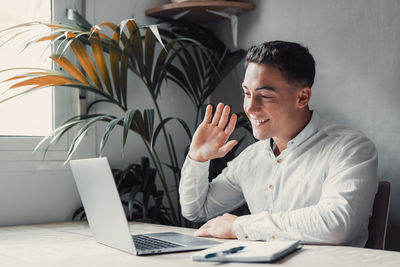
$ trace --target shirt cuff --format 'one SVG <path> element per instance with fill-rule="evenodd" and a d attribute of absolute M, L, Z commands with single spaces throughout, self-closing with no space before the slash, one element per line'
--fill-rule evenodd
<path fill-rule="evenodd" d="M 246 216 L 241 216 L 236 219 L 233 224 L 233 229 L 236 235 L 238 240 L 255 240 L 249 237 L 248 229 L 245 229 L 246 224 L 247 224 L 249 215 L 244 215 Z"/>
<path fill-rule="evenodd" d="M 204 162 L 197 161 L 190 158 L 188 154 L 185 161 L 190 164 L 194 166 L 198 166 L 203 168 L 207 167 L 208 169 L 210 162 L 209 160 Z"/>
<path fill-rule="evenodd" d="M 276 236 L 272 234 L 267 234 L 263 233 L 265 229 L 258 229 L 256 225 L 255 220 L 257 221 L 262 217 L 267 215 L 264 214 L 256 214 L 252 215 L 247 215 L 238 217 L 234 222 L 233 227 L 233 229 L 239 241 L 240 240 L 260 240 L 267 241 L 267 242 L 276 240 Z M 265 227 L 269 227 L 266 224 Z"/>

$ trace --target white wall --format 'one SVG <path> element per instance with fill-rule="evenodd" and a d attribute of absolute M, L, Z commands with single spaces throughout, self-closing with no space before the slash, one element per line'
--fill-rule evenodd
<path fill-rule="evenodd" d="M 315 0 L 301 1 L 279 0 L 253 0 L 256 9 L 239 17 L 239 47 L 246 49 L 252 45 L 271 40 L 286 40 L 298 42 L 309 47 L 317 63 L 316 79 L 313 88 L 311 107 L 319 113 L 322 118 L 338 123 L 345 124 L 361 130 L 376 143 L 379 156 L 378 178 L 392 182 L 393 190 L 387 241 L 387 249 L 400 250 L 400 172 L 399 168 L 400 164 L 400 104 L 400 1 L 396 0 L 369 1 L 363 0 Z M 243 74 L 243 68 L 232 75 L 235 85 L 226 80 L 223 89 L 213 96 L 213 101 L 225 100 L 228 95 L 230 101 L 235 102 L 235 106 L 240 110 L 241 102 L 239 95 L 240 88 L 236 86 L 237 80 L 241 81 Z M 229 23 L 224 22 L 214 26 L 215 31 L 224 37 L 225 41 L 231 43 L 231 37 L 225 33 Z"/>

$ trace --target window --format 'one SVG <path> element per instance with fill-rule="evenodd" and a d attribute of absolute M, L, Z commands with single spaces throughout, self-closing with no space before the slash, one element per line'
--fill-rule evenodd
<path fill-rule="evenodd" d="M 56 146 L 52 146 L 46 153 L 47 162 L 42 162 L 45 146 L 37 153 L 32 154 L 32 151 L 44 136 L 50 133 L 52 129 L 79 112 L 79 91 L 66 88 L 57 88 L 57 90 L 47 88 L 30 95 L 22 97 L 12 101 L 0 104 L 0 169 L 36 170 L 50 166 L 56 168 L 64 168 L 61 163 L 54 167 L 55 161 L 63 162 L 72 133 L 61 140 Z M 20 21 L 26 22 L 42 20 L 49 21 L 51 17 L 56 21 L 66 21 L 66 8 L 73 8 L 74 1 L 42 0 L 16 0 L 7 2 L 7 7 L 0 11 L 0 23 L 2 28 L 10 25 L 14 25 Z M 38 58 L 33 60 L 35 64 L 40 63 L 42 68 L 51 69 L 51 61 L 47 59 L 51 52 L 51 46 L 43 55 L 43 50 L 49 42 L 42 42 L 22 55 L 22 62 L 0 62 L 0 69 L 15 67 L 25 67 L 31 64 L 28 59 L 34 54 Z M 88 138 L 89 142 L 83 153 L 92 153 L 95 148 L 93 144 L 95 138 Z M 0 83 L 0 93 L 6 88 L 4 84 Z M 4 76 L 0 72 L 0 80 L 4 80 Z M 10 51 L 17 50 L 15 44 Z M 39 52 L 31 52 L 35 48 Z M 5 56 L 1 54 L 0 61 Z M 6 77 L 11 77 L 9 72 Z M 0 39 L 0 45 L 4 40 Z M 75 2 L 82 3 L 80 0 Z M 11 11 L 13 9 L 18 12 Z"/>
<path fill-rule="evenodd" d="M 44 136 L 51 132 L 53 127 L 53 113 L 52 88 L 47 88 L 31 94 L 0 104 L 0 136 Z M 35 44 L 24 50 L 24 44 L 30 37 L 34 38 L 37 33 L 27 32 L 4 44 L 0 49 L 0 69 L 4 69 L 22 67 L 35 67 L 51 69 L 51 60 L 48 58 L 51 53 L 51 48 L 47 42 L 43 42 Z M 17 0 L 15 1 L 9 1 L 6 8 L 0 10 L 0 28 L 3 29 L 12 26 L 30 21 L 51 21 L 51 0 Z M 0 73 L 0 80 L 3 81 L 7 78 L 17 75 L 22 71 L 8 71 L 4 73 Z M 0 92 L 4 92 L 14 82 L 0 82 Z M 47 27 L 39 28 L 43 33 L 50 32 Z M 1 39 L 1 43 L 4 43 L 10 35 L 7 35 Z M 1 98 L 6 97 L 8 94 L 3 93 Z"/>

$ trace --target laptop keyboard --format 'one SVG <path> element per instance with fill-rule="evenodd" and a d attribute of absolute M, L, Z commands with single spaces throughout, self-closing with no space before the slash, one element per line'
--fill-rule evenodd
<path fill-rule="evenodd" d="M 144 235 L 132 235 L 136 249 L 141 250 L 160 249 L 165 248 L 182 247 L 182 245 L 181 245 L 163 240 L 158 239 L 154 238 Z"/>

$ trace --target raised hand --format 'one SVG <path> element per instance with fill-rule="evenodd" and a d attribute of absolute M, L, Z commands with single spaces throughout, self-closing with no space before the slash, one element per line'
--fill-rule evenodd
<path fill-rule="evenodd" d="M 208 104 L 204 119 L 195 132 L 190 146 L 189 157 L 194 160 L 202 162 L 216 158 L 222 158 L 239 142 L 236 140 L 232 140 L 227 142 L 235 127 L 237 119 L 236 114 L 233 114 L 228 122 L 230 111 L 230 107 L 223 104 L 219 103 L 217 107 L 213 119 L 212 116 L 212 106 Z"/>

